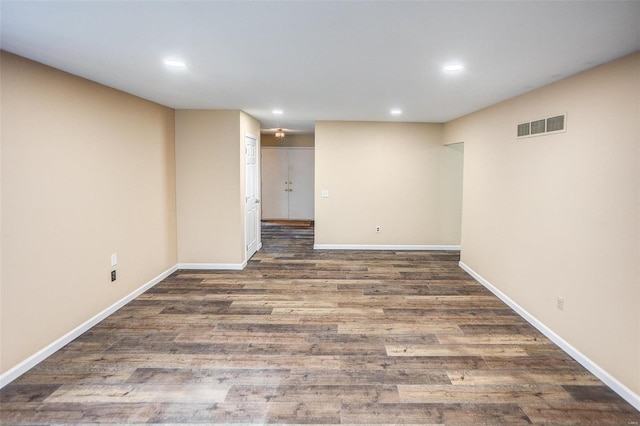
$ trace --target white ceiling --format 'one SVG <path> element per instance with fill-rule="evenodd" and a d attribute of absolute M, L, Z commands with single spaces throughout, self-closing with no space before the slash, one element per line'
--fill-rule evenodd
<path fill-rule="evenodd" d="M 258 1 L 0 1 L 2 49 L 174 108 L 242 109 L 260 120 L 264 129 L 281 127 L 302 131 L 313 131 L 315 120 L 362 120 L 444 122 L 640 49 L 640 1 Z M 167 69 L 162 60 L 169 56 L 182 59 L 188 64 L 184 70 Z M 446 75 L 441 67 L 453 61 L 465 63 L 464 72 Z M 403 114 L 396 118 L 389 113 L 392 108 L 402 108 Z M 271 113 L 276 107 L 285 111 L 280 117 Z"/>

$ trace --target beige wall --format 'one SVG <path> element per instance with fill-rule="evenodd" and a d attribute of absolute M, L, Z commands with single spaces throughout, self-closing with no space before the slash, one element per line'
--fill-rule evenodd
<path fill-rule="evenodd" d="M 179 263 L 229 264 L 238 265 L 245 261 L 244 233 L 244 133 L 259 135 L 259 122 L 242 112 L 235 110 L 177 110 L 176 115 L 176 146 L 178 233 L 178 253 Z"/>
<path fill-rule="evenodd" d="M 455 192 L 461 199 L 461 180 L 442 174 L 441 164 L 445 160 L 454 161 L 455 155 L 448 156 L 443 152 L 456 150 L 442 146 L 442 125 L 420 123 L 343 122 L 316 122 L 315 152 L 316 158 L 315 186 L 316 224 L 315 244 L 379 245 L 459 245 L 460 211 L 455 211 L 454 203 L 443 203 L 444 193 Z M 321 190 L 329 190 L 330 198 L 321 198 Z M 459 220 L 444 220 L 449 214 Z M 377 225 L 381 225 L 381 233 L 374 232 Z"/>
<path fill-rule="evenodd" d="M 636 53 L 454 121 L 445 125 L 445 142 L 465 142 L 462 244 L 462 261 L 569 343 L 634 392 L 640 394 L 640 273 L 638 263 L 640 252 L 640 141 L 639 137 L 640 53 Z M 566 133 L 522 139 L 515 139 L 516 123 L 564 112 L 568 113 Z M 565 311 L 556 309 L 557 295 L 565 298 Z"/>
<path fill-rule="evenodd" d="M 1 371 L 5 372 L 176 264 L 174 121 L 173 110 L 4 52 L 1 57 L 1 204 L 2 208 L 1 261 Z M 118 254 L 117 281 L 110 283 L 110 256 L 113 252 Z"/>
<path fill-rule="evenodd" d="M 271 134 L 261 134 L 261 145 L 264 147 L 314 147 L 315 143 L 315 139 L 314 134 L 295 134 L 287 133 L 283 140 L 279 140 L 275 138 L 275 135 Z"/>

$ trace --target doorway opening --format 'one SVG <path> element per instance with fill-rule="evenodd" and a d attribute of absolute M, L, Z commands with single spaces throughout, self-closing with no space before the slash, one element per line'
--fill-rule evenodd
<path fill-rule="evenodd" d="M 313 240 L 315 208 L 314 202 L 315 182 L 315 134 L 287 133 L 285 139 L 278 139 L 272 134 L 264 132 L 261 136 L 260 162 L 261 186 L 261 223 L 263 238 L 263 246 L 278 247 L 284 249 L 287 244 L 297 243 L 296 249 L 304 250 L 305 243 Z"/>

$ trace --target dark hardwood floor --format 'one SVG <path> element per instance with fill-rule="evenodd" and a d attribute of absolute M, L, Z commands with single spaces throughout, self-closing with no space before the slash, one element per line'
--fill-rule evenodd
<path fill-rule="evenodd" d="M 640 414 L 458 267 L 458 252 L 313 251 L 313 227 L 264 224 L 263 246 L 244 271 L 178 271 L 0 391 L 0 417 L 3 424 L 171 423 L 468 424 L 570 424 L 624 425 L 640 423 Z"/>

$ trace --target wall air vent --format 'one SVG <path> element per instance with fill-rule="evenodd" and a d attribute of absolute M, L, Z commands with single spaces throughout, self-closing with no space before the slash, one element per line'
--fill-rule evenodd
<path fill-rule="evenodd" d="M 518 125 L 518 129 L 517 136 L 520 137 L 526 136 L 530 135 L 530 124 L 528 121 L 527 123 L 523 123 Z"/>
<path fill-rule="evenodd" d="M 538 120 L 531 122 L 531 135 L 535 135 L 537 134 L 544 133 L 545 131 L 545 121 L 543 118 L 542 120 Z"/>
<path fill-rule="evenodd" d="M 534 120 L 517 124 L 517 138 L 520 138 L 545 135 L 562 132 L 566 132 L 566 114 L 557 115 L 546 118 Z"/>
<path fill-rule="evenodd" d="M 563 131 L 565 126 L 564 125 L 565 118 L 564 114 L 559 116 L 551 117 L 546 119 L 546 122 L 547 132 Z"/>

